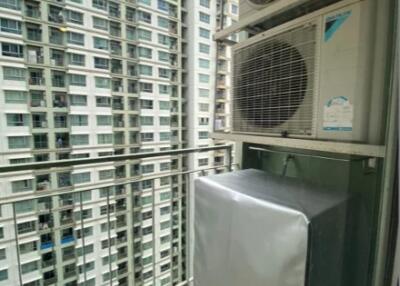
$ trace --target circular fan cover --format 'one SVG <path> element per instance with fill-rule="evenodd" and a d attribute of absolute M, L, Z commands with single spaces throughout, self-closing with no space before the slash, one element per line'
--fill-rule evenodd
<path fill-rule="evenodd" d="M 270 3 L 276 1 L 274 0 L 248 0 L 250 3 L 256 6 L 262 6 Z"/>
<path fill-rule="evenodd" d="M 273 40 L 255 48 L 249 53 L 244 61 L 240 65 L 239 74 L 243 74 L 238 81 L 239 86 L 244 86 L 245 88 L 241 90 L 241 99 L 236 101 L 237 106 L 240 110 L 242 119 L 252 126 L 258 128 L 272 128 L 277 127 L 291 118 L 296 112 L 301 105 L 304 99 L 307 87 L 307 66 L 302 56 L 297 48 L 278 40 Z"/>

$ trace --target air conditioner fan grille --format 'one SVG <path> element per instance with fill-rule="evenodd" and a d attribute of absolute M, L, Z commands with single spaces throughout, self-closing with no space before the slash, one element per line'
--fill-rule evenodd
<path fill-rule="evenodd" d="M 290 134 L 311 135 L 313 126 L 313 108 L 315 57 L 315 46 L 316 26 L 312 26 L 297 28 L 260 41 L 235 51 L 234 55 L 233 88 L 233 131 L 259 133 L 279 133 L 286 132 Z"/>

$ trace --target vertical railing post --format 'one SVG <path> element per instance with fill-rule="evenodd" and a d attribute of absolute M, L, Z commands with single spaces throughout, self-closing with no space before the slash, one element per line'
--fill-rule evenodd
<path fill-rule="evenodd" d="M 83 259 L 83 263 L 84 279 L 86 285 L 87 279 L 86 263 L 86 259 L 85 246 L 86 246 L 85 241 L 84 223 L 83 216 L 83 205 L 82 192 L 83 191 L 79 192 L 80 204 L 80 210 L 81 228 L 82 249 Z M 79 275 L 79 266 L 78 268 L 78 277 Z"/>
<path fill-rule="evenodd" d="M 20 285 L 23 285 L 22 278 L 21 267 L 20 252 L 19 247 L 18 230 L 16 216 L 15 203 L 12 203 L 13 218 L 14 224 L 15 241 L 16 245 L 17 261 L 18 265 L 18 269 L 19 279 Z"/>
<path fill-rule="evenodd" d="M 232 172 L 233 170 L 233 166 L 232 168 L 233 162 L 233 145 L 229 145 L 226 150 L 228 157 L 228 168 L 227 168 L 229 172 Z"/>

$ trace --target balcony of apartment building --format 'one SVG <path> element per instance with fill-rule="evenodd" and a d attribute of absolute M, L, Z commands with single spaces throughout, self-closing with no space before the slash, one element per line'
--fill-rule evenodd
<path fill-rule="evenodd" d="M 122 93 L 124 91 L 123 84 L 123 79 L 119 78 L 114 78 L 113 76 L 112 81 L 112 92 L 117 93 Z"/>
<path fill-rule="evenodd" d="M 138 82 L 135 80 L 128 79 L 128 93 L 131 94 L 137 94 L 138 92 Z"/>
<path fill-rule="evenodd" d="M 46 100 L 45 93 L 44 91 L 32 90 L 30 92 L 30 106 L 33 107 L 46 107 Z"/>
<path fill-rule="evenodd" d="M 48 8 L 48 21 L 52 23 L 61 24 L 65 22 L 64 12 L 62 7 L 53 5 L 49 5 Z"/>
<path fill-rule="evenodd" d="M 28 45 L 27 48 L 27 62 L 30 64 L 44 64 L 43 47 Z"/>
<path fill-rule="evenodd" d="M 128 58 L 132 59 L 136 59 L 137 57 L 137 48 L 136 46 L 131 44 L 127 44 L 127 54 Z"/>
<path fill-rule="evenodd" d="M 122 74 L 123 70 L 122 61 L 117 59 L 112 59 L 111 62 L 111 73 L 116 74 Z"/>
<path fill-rule="evenodd" d="M 65 72 L 57 71 L 53 71 L 55 70 L 51 71 L 51 81 L 52 87 L 61 88 L 65 88 L 66 86 L 66 74 Z"/>
<path fill-rule="evenodd" d="M 26 32 L 26 36 L 27 40 L 32 41 L 38 42 L 42 42 L 42 28 L 40 24 L 37 24 L 28 22 L 25 24 Z"/>
<path fill-rule="evenodd" d="M 33 112 L 31 113 L 32 119 L 32 128 L 36 129 L 46 128 L 50 127 L 48 126 L 47 113 L 45 112 Z"/>
<path fill-rule="evenodd" d="M 124 98 L 121 96 L 114 96 L 112 99 L 112 109 L 115 110 L 124 110 Z"/>
<path fill-rule="evenodd" d="M 124 114 L 114 114 L 113 117 L 113 127 L 116 128 L 123 128 L 125 127 Z"/>
<path fill-rule="evenodd" d="M 56 108 L 67 108 L 68 106 L 68 102 L 69 102 L 67 93 L 63 92 L 53 92 L 53 107 Z M 65 84 L 65 79 L 64 74 L 60 74 L 61 77 L 54 77 L 54 84 L 62 85 Z"/>
<path fill-rule="evenodd" d="M 34 86 L 43 86 L 45 85 L 45 81 L 44 70 L 42 69 L 29 68 L 28 70 L 29 80 L 28 78 L 29 85 Z"/>
<path fill-rule="evenodd" d="M 24 6 L 25 16 L 28 17 L 37 19 L 41 18 L 41 1 L 25 1 Z"/>
<path fill-rule="evenodd" d="M 120 38 L 121 36 L 121 24 L 117 22 L 111 21 L 110 22 L 110 28 L 109 26 L 110 34 L 113 38 L 114 37 Z"/>
<path fill-rule="evenodd" d="M 111 40 L 110 43 L 110 51 L 112 56 L 122 56 L 122 47 L 121 42 L 115 40 Z"/>
<path fill-rule="evenodd" d="M 65 63 L 65 52 L 62 50 L 54 49 L 50 49 L 50 63 L 52 66 L 59 67 L 64 67 Z"/>
<path fill-rule="evenodd" d="M 53 27 L 49 27 L 49 42 L 52 44 L 59 45 L 63 45 L 65 41 L 65 35 L 59 28 Z"/>

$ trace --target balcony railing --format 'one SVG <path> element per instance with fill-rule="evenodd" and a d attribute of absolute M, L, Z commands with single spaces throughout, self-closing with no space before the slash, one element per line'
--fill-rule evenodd
<path fill-rule="evenodd" d="M 34 231 L 21 235 L 16 227 L 14 231 L 7 234 L 7 238 L 16 242 L 15 252 L 19 266 L 14 269 L 21 269 L 20 265 L 26 263 L 27 256 L 21 253 L 20 245 L 30 237 L 32 241 L 37 241 L 37 247 L 30 253 L 41 257 L 56 249 L 76 247 L 68 250 L 69 257 L 91 261 L 93 253 L 84 245 L 93 239 L 93 233 L 86 230 L 93 226 L 103 230 L 96 240 L 103 252 L 108 250 L 108 261 L 106 265 L 114 285 L 126 284 L 127 272 L 133 273 L 127 278 L 134 280 L 136 285 L 153 280 L 153 285 L 158 284 L 160 278 L 149 270 L 159 268 L 171 272 L 171 285 L 187 285 L 191 275 L 189 268 L 191 256 L 187 242 L 192 241 L 188 238 L 190 226 L 190 180 L 196 175 L 204 175 L 208 172 L 223 172 L 232 170 L 232 145 L 220 145 L 210 147 L 171 150 L 148 153 L 140 153 L 102 157 L 42 162 L 30 164 L 0 166 L 0 177 L 8 181 L 11 176 L 14 180 L 20 175 L 26 176 L 26 173 L 38 174 L 41 179 L 35 183 L 46 183 L 46 187 L 23 196 L 17 195 L 0 198 L 0 206 L 6 206 L 13 210 L 7 217 L 4 213 L 2 225 L 9 223 L 11 230 L 28 216 L 37 222 L 38 232 Z M 122 174 L 119 179 L 109 178 L 105 181 L 60 188 L 52 177 L 74 170 L 80 170 L 79 166 L 84 166 L 85 170 L 109 163 L 111 167 L 117 165 L 115 172 Z M 215 165 L 188 170 L 183 156 L 202 152 L 218 153 L 219 158 L 225 154 L 224 159 L 218 159 Z M 144 174 L 131 171 L 133 161 L 138 163 L 143 159 L 152 159 L 170 160 L 170 166 L 163 171 Z M 129 269 L 126 263 L 127 258 L 135 261 L 145 253 L 152 253 L 152 262 Z M 83 274 L 72 270 L 58 272 L 58 280 L 78 276 L 86 282 L 90 280 L 83 266 Z M 46 276 L 41 283 L 50 285 L 56 278 Z M 23 286 L 22 273 L 16 273 L 14 278 Z M 134 253 L 128 251 L 127 242 L 133 243 Z M 47 267 L 53 259 L 45 258 L 43 267 Z M 150 237 L 152 246 L 143 247 Z M 160 224 L 155 221 L 155 217 L 159 217 Z M 163 233 L 157 238 L 154 233 Z M 159 243 L 163 244 L 162 248 L 156 247 Z M 87 213 L 89 208 L 94 213 Z M 96 203 L 91 202 L 95 196 Z M 103 273 L 104 269 L 95 272 Z M 53 260 L 56 268 L 57 261 Z"/>

